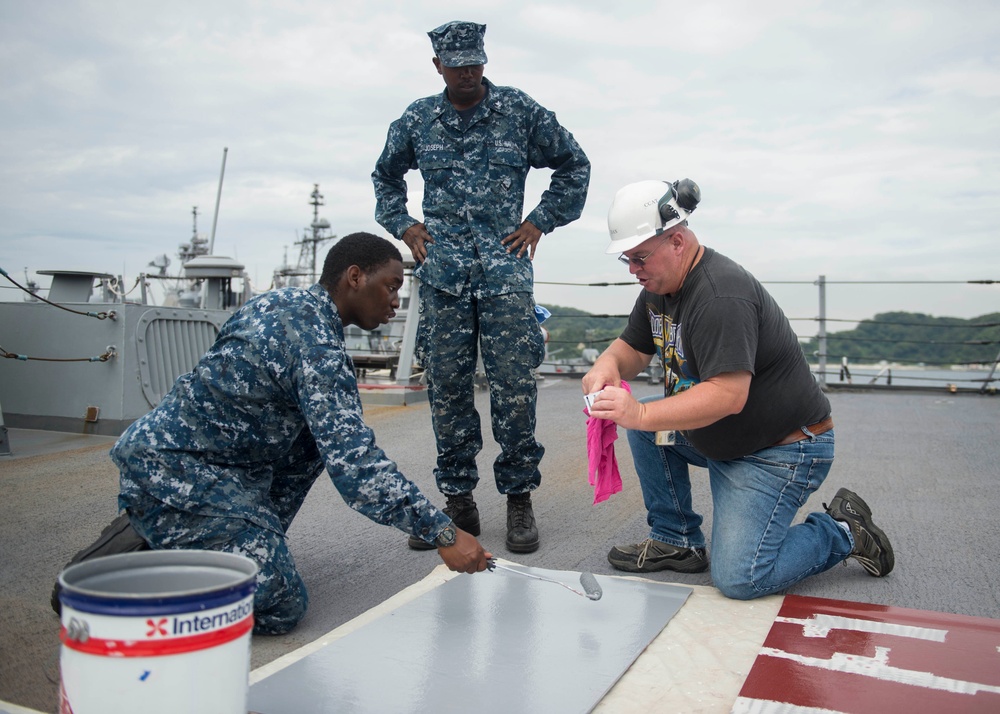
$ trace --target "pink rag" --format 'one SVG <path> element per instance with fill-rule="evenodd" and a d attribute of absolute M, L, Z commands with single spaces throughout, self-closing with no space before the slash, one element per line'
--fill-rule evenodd
<path fill-rule="evenodd" d="M 622 482 L 614 449 L 614 442 L 618 439 L 617 426 L 614 421 L 590 417 L 585 407 L 583 413 L 588 414 L 587 425 L 587 443 L 589 470 L 589 483 L 595 488 L 594 505 L 608 499 L 612 495 L 622 491 Z M 630 387 L 627 382 L 622 381 L 620 386 L 631 393 Z"/>

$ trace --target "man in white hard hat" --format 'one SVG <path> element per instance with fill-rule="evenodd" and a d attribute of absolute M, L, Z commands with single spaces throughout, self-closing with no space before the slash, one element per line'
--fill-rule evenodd
<path fill-rule="evenodd" d="M 872 575 L 882 577 L 892 570 L 895 558 L 887 536 L 872 522 L 871 509 L 859 496 L 842 487 L 824 512 L 810 513 L 802 524 L 792 525 L 796 513 L 827 476 L 834 458 L 834 435 L 830 404 L 811 374 L 795 334 L 777 304 L 756 279 L 738 264 L 700 243 L 686 221 L 700 201 L 700 189 L 693 181 L 643 181 L 623 187 L 609 209 L 610 253 L 617 253 L 643 287 L 624 331 L 599 358 L 581 382 L 585 394 L 600 392 L 589 409 L 592 417 L 611 420 L 626 429 L 647 512 L 649 535 L 639 543 L 613 547 L 607 558 L 616 569 L 641 573 L 663 570 L 696 573 L 710 568 L 702 517 L 692 504 L 689 465 L 707 468 L 713 503 L 711 575 L 716 586 L 727 598 L 750 599 L 777 592 L 852 557 Z M 638 401 L 619 385 L 645 369 L 655 355 L 666 372 L 664 399 Z"/>

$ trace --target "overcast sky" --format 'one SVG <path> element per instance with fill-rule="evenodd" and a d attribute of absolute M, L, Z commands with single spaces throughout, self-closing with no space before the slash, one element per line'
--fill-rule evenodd
<path fill-rule="evenodd" d="M 497 84 L 518 86 L 551 110 L 582 144 L 594 167 L 583 218 L 542 238 L 535 261 L 537 301 L 604 313 L 628 313 L 637 287 L 577 288 L 546 283 L 628 282 L 627 270 L 607 254 L 606 212 L 616 189 L 635 180 L 691 177 L 701 185 L 703 200 L 691 223 L 702 242 L 734 258 L 761 279 L 793 319 L 818 315 L 818 290 L 810 283 L 826 275 L 828 316 L 852 321 L 893 309 L 967 318 L 1000 310 L 1000 286 L 836 284 L 840 281 L 956 281 L 1000 279 L 1000 3 L 993 0 L 718 2 L 479 2 L 456 14 L 454 2 L 234 1 L 109 2 L 0 0 L 0 266 L 18 280 L 39 269 L 96 269 L 135 278 L 156 255 L 167 253 L 178 271 L 177 246 L 192 235 L 192 206 L 199 206 L 199 233 L 210 234 L 224 146 L 228 153 L 214 252 L 239 259 L 262 288 L 311 221 L 310 193 L 317 182 L 327 204 L 320 210 L 338 236 L 361 230 L 378 232 L 370 175 L 389 126 L 414 99 L 442 91 L 426 31 L 452 19 L 486 23 L 487 77 Z M 534 172 L 524 213 L 533 209 L 549 173 Z M 421 181 L 410 173 L 411 213 L 419 217 Z M 814 334 L 810 323 L 792 322 L 799 334 Z"/>

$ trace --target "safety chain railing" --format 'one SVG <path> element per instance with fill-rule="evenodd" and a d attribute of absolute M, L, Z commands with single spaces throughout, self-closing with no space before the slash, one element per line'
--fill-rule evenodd
<path fill-rule="evenodd" d="M 117 356 L 117 349 L 113 346 L 109 346 L 103 354 L 97 356 L 80 358 L 58 358 L 36 357 L 9 352 L 0 345 L 0 357 L 22 361 L 68 362 L 106 362 Z"/>
<path fill-rule="evenodd" d="M 901 344 L 983 346 L 1000 345 L 1000 340 L 962 340 L 958 341 L 889 339 L 879 338 L 866 338 L 839 336 L 828 336 L 829 339 L 845 342 L 861 342 Z M 565 319 L 628 319 L 628 314 L 591 314 L 581 315 L 552 313 L 551 317 Z M 988 323 L 943 324 L 933 323 L 934 329 L 960 328 L 964 329 L 1000 327 L 1000 323 Z M 892 357 L 885 357 L 886 361 L 941 365 L 962 364 L 978 364 L 978 361 L 938 362 Z M 594 345 L 605 344 L 615 339 L 613 336 L 593 339 L 579 340 L 550 340 L 550 344 L 577 344 L 581 342 Z M 921 323 L 880 320 L 876 323 L 880 326 L 890 325 L 899 326 L 930 327 L 925 323 Z M 865 322 L 873 322 L 869 319 L 828 319 L 827 322 L 843 322 L 859 324 Z M 791 321 L 816 321 L 820 318 L 787 318 Z"/>
<path fill-rule="evenodd" d="M 813 368 L 813 373 L 825 383 L 826 376 L 837 375 L 850 381 L 849 365 L 850 361 L 867 362 L 875 358 L 858 354 L 841 356 L 841 364 L 837 370 L 826 370 L 827 343 L 880 343 L 904 345 L 911 344 L 942 346 L 985 347 L 1000 345 L 1000 339 L 926 340 L 890 339 L 874 337 L 843 336 L 825 331 L 827 323 L 853 323 L 858 325 L 873 322 L 870 318 L 860 319 L 829 318 L 825 316 L 825 286 L 829 284 L 930 284 L 991 285 L 1000 283 L 995 280 L 939 281 L 827 281 L 822 275 L 818 281 L 761 281 L 767 283 L 814 285 L 820 287 L 820 317 L 788 317 L 789 321 L 807 321 L 818 324 L 818 334 L 799 337 L 819 344 L 813 357 L 819 359 L 819 366 Z M 997 387 L 992 385 L 1000 379 L 995 376 L 1000 365 L 1000 353 L 994 358 L 937 361 L 899 356 L 887 356 L 876 358 L 880 362 L 947 369 L 954 367 L 978 368 L 982 364 L 991 370 L 986 378 L 973 377 L 965 378 L 955 375 L 953 381 L 981 385 L 980 392 L 996 391 Z M 875 323 L 880 326 L 903 326 L 939 329 L 983 329 L 1000 327 L 998 322 L 965 322 L 950 324 L 935 320 L 933 324 L 908 321 L 879 320 Z M 581 345 L 601 349 L 616 338 L 617 334 L 600 334 L 570 339 L 549 338 L 549 345 Z M 627 320 L 628 314 L 560 314 L 556 311 L 551 318 L 591 320 L 596 319 Z M 636 282 L 616 283 L 608 282 L 586 283 L 543 282 L 538 280 L 537 284 L 583 287 L 636 286 Z M 906 380 L 941 382 L 940 378 L 906 374 Z M 891 368 L 886 368 L 887 383 L 891 384 Z M 566 360 L 559 360 L 548 364 L 562 364 Z M 596 328 L 593 332 L 607 332 Z"/>
<path fill-rule="evenodd" d="M 108 346 L 105 352 L 98 356 L 75 358 L 57 358 L 32 356 L 11 352 L 0 346 L 0 357 L 22 361 L 69 362 L 107 362 L 117 356 L 117 349 L 113 346 Z M 113 311 L 94 312 L 74 310 L 41 297 L 24 287 L 11 277 L 1 266 L 0 273 L 18 288 L 38 300 L 57 308 L 79 315 L 103 320 L 107 319 L 116 320 L 117 314 Z"/>
<path fill-rule="evenodd" d="M 108 291 L 119 297 L 123 300 L 141 285 L 145 276 L 141 275 L 135 279 L 135 281 L 132 287 L 128 290 L 124 292 L 119 290 L 120 282 L 118 278 L 113 277 L 108 279 L 107 284 Z"/>
<path fill-rule="evenodd" d="M 37 299 L 48 304 L 71 313 L 103 320 L 108 319 L 115 320 L 117 316 L 116 311 L 105 311 L 97 312 L 76 310 L 60 305 L 40 296 L 23 286 L 15 280 L 0 266 L 0 273 L 18 288 L 27 294 L 31 295 L 33 300 Z"/>

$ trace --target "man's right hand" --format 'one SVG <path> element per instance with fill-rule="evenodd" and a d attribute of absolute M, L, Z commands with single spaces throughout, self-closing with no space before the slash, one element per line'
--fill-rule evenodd
<path fill-rule="evenodd" d="M 485 551 L 475 537 L 465 531 L 456 528 L 456 540 L 454 545 L 438 548 L 438 553 L 450 570 L 470 574 L 486 570 L 492 554 Z"/>
<path fill-rule="evenodd" d="M 427 258 L 427 244 L 434 243 L 433 239 L 427 231 L 424 223 L 418 223 L 409 227 L 404 233 L 402 237 L 403 242 L 407 245 L 416 262 L 421 263 Z"/>

